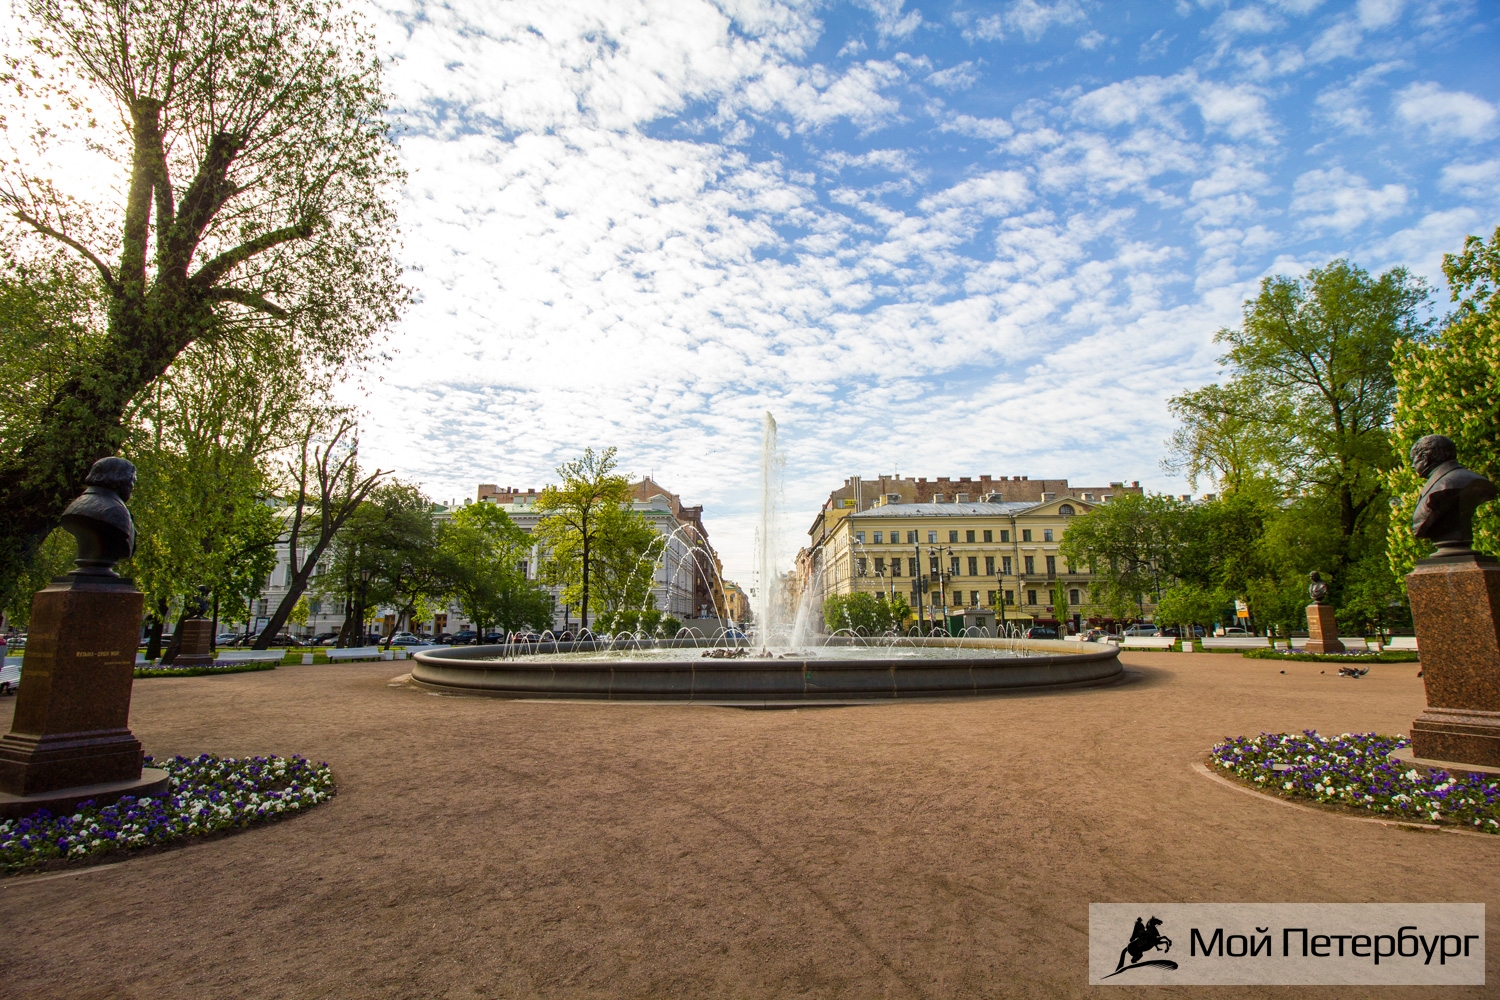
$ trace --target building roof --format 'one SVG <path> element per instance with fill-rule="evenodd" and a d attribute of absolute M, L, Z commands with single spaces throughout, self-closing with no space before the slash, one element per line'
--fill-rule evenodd
<path fill-rule="evenodd" d="M 945 516 L 950 517 L 985 516 L 1008 516 L 1021 513 L 1043 506 L 1044 502 L 1016 502 L 931 503 L 890 504 L 850 513 L 847 517 L 854 519 Z"/>

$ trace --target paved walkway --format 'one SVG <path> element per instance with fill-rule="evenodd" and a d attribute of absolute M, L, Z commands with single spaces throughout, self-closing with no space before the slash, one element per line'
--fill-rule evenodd
<path fill-rule="evenodd" d="M 1231 655 L 1126 653 L 1137 680 L 1116 688 L 949 703 L 774 711 L 715 708 L 521 703 L 430 695 L 386 686 L 398 664 L 285 667 L 269 673 L 137 681 L 132 725 L 152 753 L 303 754 L 332 762 L 342 790 L 333 802 L 283 824 L 75 874 L 0 880 L 0 996 L 36 998 L 371 997 L 1066 997 L 1087 995 L 1086 940 L 1089 901 L 1473 901 L 1490 903 L 1490 940 L 1500 942 L 1500 841 L 1387 827 L 1267 802 L 1212 782 L 1190 768 L 1220 736 L 1264 731 L 1405 731 L 1424 703 L 1415 665 L 1379 665 L 1357 682 L 1321 672 L 1320 664 L 1275 665 Z M 1482 997 L 1485 989 L 1384 988 L 1381 997 Z M 1349 996 L 1345 989 L 1243 989 L 1215 996 Z M 1500 983 L 1500 958 L 1490 958 L 1489 982 Z M 0 722 L 8 728 L 12 699 L 2 700 Z"/>

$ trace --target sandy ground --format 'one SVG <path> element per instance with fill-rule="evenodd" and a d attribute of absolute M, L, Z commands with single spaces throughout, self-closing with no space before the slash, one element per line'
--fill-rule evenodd
<path fill-rule="evenodd" d="M 303 754 L 332 763 L 342 791 L 333 802 L 279 825 L 86 871 L 0 880 L 0 997 L 318 997 L 1068 997 L 1119 991 L 1086 986 L 1089 901 L 1489 902 L 1489 939 L 1500 942 L 1500 839 L 1411 831 L 1278 804 L 1216 784 L 1190 768 L 1219 737 L 1264 731 L 1405 731 L 1425 701 L 1415 665 L 1380 665 L 1358 682 L 1320 673 L 1321 664 L 1274 665 L 1230 655 L 1127 653 L 1135 681 L 1112 688 L 958 702 L 771 711 L 697 707 L 530 703 L 439 696 L 388 686 L 395 664 L 290 667 L 263 674 L 137 681 L 132 725 L 151 753 Z M 1215 988 L 1214 996 L 1353 996 L 1354 988 Z M 1485 988 L 1383 988 L 1381 997 L 1486 995 Z M 1500 984 L 1500 946 L 1490 949 L 1488 982 Z"/>

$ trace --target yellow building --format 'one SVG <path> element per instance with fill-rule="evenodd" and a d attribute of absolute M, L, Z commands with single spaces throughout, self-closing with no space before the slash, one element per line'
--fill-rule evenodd
<path fill-rule="evenodd" d="M 1088 617 L 1091 574 L 1069 567 L 1058 549 L 1071 519 L 1104 502 L 1050 494 L 1039 500 L 1007 501 L 990 497 L 976 501 L 902 503 L 891 496 L 878 496 L 866 510 L 830 503 L 818 516 L 810 532 L 812 543 L 798 558 L 806 586 L 811 586 L 819 603 L 828 596 L 864 592 L 889 596 L 900 593 L 914 607 L 923 603 L 925 614 L 939 617 L 990 608 L 1008 622 L 1052 624 L 1061 619 L 1081 625 Z M 1058 608 L 1053 597 L 1060 582 L 1067 607 Z"/>

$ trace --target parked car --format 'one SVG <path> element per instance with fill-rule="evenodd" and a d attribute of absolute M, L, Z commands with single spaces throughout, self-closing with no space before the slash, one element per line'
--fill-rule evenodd
<path fill-rule="evenodd" d="M 1023 638 L 1034 639 L 1055 639 L 1059 636 L 1056 628 L 1049 626 L 1031 626 L 1024 631 Z"/>
<path fill-rule="evenodd" d="M 217 635 L 215 641 L 217 645 L 232 645 L 243 637 L 238 633 L 226 632 Z"/>
<path fill-rule="evenodd" d="M 1245 636 L 1249 634 L 1244 628 L 1236 627 L 1222 628 L 1217 634 L 1221 636 Z"/>
<path fill-rule="evenodd" d="M 23 634 L 18 635 L 11 635 L 6 637 L 6 648 L 10 650 L 24 650 L 26 646 L 27 636 Z"/>
<path fill-rule="evenodd" d="M 507 637 L 505 633 L 493 632 L 484 635 L 483 640 L 485 644 L 500 644 L 506 642 Z"/>
<path fill-rule="evenodd" d="M 0 665 L 0 695 L 6 695 L 16 691 L 19 685 L 21 673 L 21 663 Z"/>
<path fill-rule="evenodd" d="M 320 633 L 314 636 L 308 641 L 308 645 L 325 646 L 333 645 L 338 637 L 339 631 L 328 632 Z"/>
<path fill-rule="evenodd" d="M 445 640 L 457 645 L 475 644 L 478 640 L 478 634 L 472 630 L 462 630 L 450 636 Z"/>
<path fill-rule="evenodd" d="M 1156 625 L 1142 624 L 1133 625 L 1125 629 L 1122 634 L 1126 637 L 1153 637 L 1161 635 L 1161 631 Z"/>
<path fill-rule="evenodd" d="M 1201 638 L 1206 634 L 1203 626 L 1191 626 L 1186 629 L 1175 626 L 1167 628 L 1161 630 L 1160 634 L 1167 637 L 1182 638 L 1185 632 L 1197 638 Z"/>
<path fill-rule="evenodd" d="M 411 632 L 407 631 L 401 631 L 395 633 L 391 638 L 391 645 L 422 645 L 426 644 L 425 640 Z"/>

